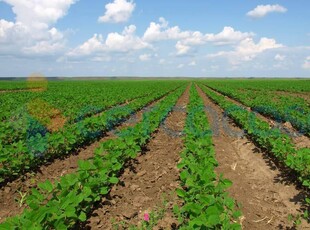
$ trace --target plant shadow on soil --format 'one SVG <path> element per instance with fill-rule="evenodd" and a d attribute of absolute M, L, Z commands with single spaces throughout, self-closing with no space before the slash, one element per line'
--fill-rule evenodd
<path fill-rule="evenodd" d="M 104 201 L 102 200 L 98 201 L 93 207 L 87 219 L 98 216 L 99 215 L 93 212 L 96 210 L 102 208 L 105 206 L 110 206 L 114 205 L 112 201 L 117 197 L 111 197 L 110 192 L 105 196 L 103 197 Z M 125 169 L 129 170 L 129 172 L 137 173 L 137 166 L 141 163 L 136 159 L 130 159 L 130 160 L 126 162 L 124 166 L 120 172 L 117 176 L 119 179 L 125 173 Z M 91 222 L 87 221 L 82 223 L 77 223 L 74 229 L 81 230 L 90 230 L 91 228 L 92 227 L 88 226 Z M 139 155 L 145 155 L 150 150 L 147 148 L 147 144 L 141 148 L 141 151 Z M 122 185 L 120 186 L 125 187 L 125 185 L 123 181 L 119 181 L 117 185 Z M 156 134 L 158 131 L 157 129 L 152 135 L 152 136 Z"/>
<path fill-rule="evenodd" d="M 298 194 L 288 200 L 292 203 L 297 204 L 301 207 L 298 211 L 302 214 L 306 211 L 310 212 L 309 206 L 306 202 L 306 198 L 309 197 L 309 192 L 301 183 L 298 179 L 298 177 L 294 171 L 286 166 L 281 162 L 271 153 L 264 149 L 260 148 L 258 143 L 257 143 L 249 136 L 247 137 L 254 143 L 255 147 L 252 151 L 256 154 L 261 154 L 264 161 L 269 168 L 269 169 L 273 171 L 277 171 L 277 174 L 273 181 L 276 184 L 282 184 L 286 186 L 293 186 L 298 192 Z M 281 229 L 292 230 L 297 228 L 295 227 L 290 227 L 284 226 L 280 224 L 277 229 Z M 310 219 L 308 218 L 306 223 L 310 224 Z"/>

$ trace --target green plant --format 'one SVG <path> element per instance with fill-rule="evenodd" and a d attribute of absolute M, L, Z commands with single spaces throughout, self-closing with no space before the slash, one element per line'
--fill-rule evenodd
<path fill-rule="evenodd" d="M 100 147 L 96 149 L 94 159 L 86 161 L 79 161 L 79 167 L 76 173 L 66 175 L 62 177 L 53 184 L 49 181 L 39 184 L 37 189 L 32 189 L 30 195 L 26 198 L 26 202 L 29 207 L 19 216 L 7 219 L 4 223 L 0 224 L 0 228 L 12 229 L 22 227 L 28 229 L 63 229 L 74 228 L 77 222 L 84 222 L 94 203 L 99 201 L 101 197 L 107 195 L 112 185 L 118 183 L 118 176 L 125 163 L 132 158 L 136 157 L 142 146 L 144 146 L 149 138 L 151 133 L 155 131 L 172 109 L 173 106 L 184 89 L 184 86 L 162 100 L 151 110 L 145 113 L 141 122 L 121 132 L 119 138 L 103 142 Z"/>
<path fill-rule="evenodd" d="M 227 195 L 226 189 L 231 186 L 231 181 L 223 178 L 221 174 L 220 178 L 215 174 L 214 169 L 218 164 L 215 158 L 210 128 L 206 117 L 202 100 L 193 85 L 190 92 L 190 102 L 187 108 L 187 115 L 184 140 L 185 142 L 185 149 L 181 156 L 181 162 L 177 165 L 181 171 L 180 176 L 182 188 L 176 190 L 177 194 L 184 201 L 184 205 L 180 207 L 174 206 L 174 212 L 178 217 L 180 224 L 180 229 L 241 229 L 241 226 L 237 223 L 237 219 L 241 216 L 241 213 L 235 209 L 235 201 Z"/>

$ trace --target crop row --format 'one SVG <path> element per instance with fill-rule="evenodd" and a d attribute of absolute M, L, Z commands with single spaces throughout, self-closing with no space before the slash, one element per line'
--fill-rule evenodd
<path fill-rule="evenodd" d="M 72 125 L 66 127 L 56 132 L 43 135 L 40 132 L 23 140 L 11 144 L 7 144 L 2 140 L 0 140 L 0 182 L 11 179 L 33 169 L 38 168 L 41 164 L 56 158 L 65 156 L 70 152 L 84 145 L 92 142 L 116 125 L 129 116 L 149 103 L 166 95 L 168 93 L 164 91 L 160 91 L 150 96 L 141 98 L 136 100 L 125 106 L 118 106 L 108 110 L 97 117 L 90 117 Z"/>
<path fill-rule="evenodd" d="M 280 96 L 274 93 L 275 92 L 246 90 L 242 89 L 242 93 L 235 88 L 229 85 L 213 85 L 208 84 L 211 88 L 240 102 L 249 107 L 254 111 L 255 111 L 272 118 L 279 122 L 285 122 L 289 121 L 298 131 L 304 134 L 310 135 L 310 110 L 307 101 L 301 98 L 293 97 L 289 95 L 285 96 L 284 95 Z"/>
<path fill-rule="evenodd" d="M 50 82 L 47 90 L 40 92 L 24 92 L 0 94 L 0 101 L 1 106 L 0 117 L 0 139 L 7 143 L 11 143 L 26 139 L 38 133 L 44 135 L 51 131 L 55 131 L 64 125 L 58 125 L 57 128 L 52 129 L 54 123 L 60 119 L 68 125 L 75 123 L 95 114 L 100 113 L 114 106 L 128 102 L 141 97 L 150 96 L 158 92 L 167 92 L 180 85 L 180 82 L 173 84 L 168 83 L 164 84 L 160 82 L 133 82 L 121 82 L 117 84 L 113 82 L 70 82 L 69 86 L 67 82 Z"/>
<path fill-rule="evenodd" d="M 182 223 L 180 229 L 241 229 L 241 226 L 236 221 L 241 213 L 235 209 L 235 201 L 227 195 L 226 189 L 231 186 L 231 181 L 224 179 L 222 175 L 218 177 L 214 171 L 218 164 L 215 158 L 214 149 L 212 143 L 212 133 L 205 112 L 203 102 L 193 85 L 190 91 L 190 102 L 187 108 L 187 115 L 185 131 L 185 149 L 181 156 L 182 159 L 178 166 L 181 171 L 180 175 L 183 189 L 178 189 L 176 194 L 184 200 L 184 204 L 181 208 L 175 207 L 175 211 L 179 216 Z"/>
<path fill-rule="evenodd" d="M 0 122 L 0 138 L 3 144 L 10 144 L 15 143 L 21 140 L 25 140 L 37 135 L 38 134 L 44 136 L 49 133 L 52 133 L 38 118 L 33 116 L 26 111 L 22 110 L 22 114 L 12 116 L 12 121 Z M 66 123 L 63 127 L 59 127 L 64 129 L 69 126 L 95 114 L 98 114 L 111 108 L 104 108 L 106 107 L 98 108 L 97 106 L 96 111 L 94 108 L 91 112 L 87 109 L 81 111 L 81 115 L 76 119 Z M 156 94 L 152 93 L 148 93 L 147 95 L 140 96 L 132 99 L 133 100 L 144 97 L 151 97 Z M 40 105 L 38 109 L 53 109 L 51 108 L 40 108 Z M 160 92 L 165 92 L 164 90 Z M 113 106 L 110 107 L 113 108 Z M 118 106 L 120 105 L 115 105 Z"/>
<path fill-rule="evenodd" d="M 271 92 L 275 93 L 276 92 L 282 92 L 299 93 L 310 92 L 310 80 L 308 79 L 263 79 L 225 79 L 210 79 L 204 82 L 211 86 L 217 87 L 220 86 L 230 87 L 235 89 L 239 89 L 240 91 L 244 90 L 257 91 L 265 93 Z"/>
<path fill-rule="evenodd" d="M 73 228 L 77 222 L 85 221 L 93 206 L 96 202 L 100 201 L 101 197 L 108 194 L 112 184 L 118 183 L 118 176 L 125 163 L 130 159 L 136 157 L 151 136 L 151 133 L 155 131 L 172 109 L 177 100 L 186 87 L 182 87 L 162 100 L 150 111 L 144 113 L 142 121 L 138 123 L 133 127 L 127 128 L 119 133 L 119 138 L 106 141 L 102 143 L 100 147 L 96 149 L 94 159 L 86 161 L 79 161 L 79 167 L 76 173 L 66 175 L 62 177 L 53 184 L 49 181 L 39 184 L 37 189 L 32 189 L 31 195 L 26 198 L 29 209 L 25 210 L 21 215 L 8 219 L 0 225 L 0 229 L 36 229 L 64 229 Z"/>
<path fill-rule="evenodd" d="M 262 120 L 255 115 L 255 113 L 247 111 L 247 110 L 229 101 L 223 96 L 219 95 L 204 87 L 202 87 L 203 91 L 216 103 L 225 110 L 225 113 L 235 121 L 238 125 L 242 127 L 253 140 L 262 148 L 273 154 L 276 158 L 286 166 L 296 172 L 297 176 L 300 181 L 305 187 L 310 188 L 310 148 L 302 148 L 297 150 L 289 136 L 287 134 L 283 134 L 278 128 L 270 128 L 268 123 Z M 310 204 L 309 200 L 306 201 Z"/>
<path fill-rule="evenodd" d="M 60 114 L 70 123 L 83 117 L 89 115 L 102 111 L 114 105 L 121 104 L 138 97 L 147 95 L 163 89 L 167 90 L 183 84 L 181 81 L 175 82 L 169 81 L 165 82 L 161 81 L 97 81 L 48 81 L 43 87 L 43 91 L 30 92 L 10 92 L 0 94 L 0 102 L 1 106 L 0 117 L 0 121 L 10 121 L 17 116 L 21 116 L 26 113 L 36 117 L 42 124 L 46 125 L 53 116 Z"/>

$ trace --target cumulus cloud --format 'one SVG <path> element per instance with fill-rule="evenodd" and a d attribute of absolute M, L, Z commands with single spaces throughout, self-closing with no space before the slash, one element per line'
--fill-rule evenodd
<path fill-rule="evenodd" d="M 33 54 L 40 55 L 52 55 L 57 53 L 61 51 L 65 48 L 65 44 L 62 42 L 58 42 L 52 43 L 48 41 L 41 41 L 32 46 L 26 47 L 22 49 L 23 53 L 31 55 Z"/>
<path fill-rule="evenodd" d="M 126 53 L 135 50 L 139 50 L 147 48 L 151 48 L 151 46 L 135 34 L 136 30 L 136 26 L 132 25 L 126 27 L 121 34 L 117 33 L 109 33 L 104 41 L 102 34 L 96 34 L 91 38 L 85 42 L 81 45 L 67 53 L 67 56 L 75 57 L 92 55 L 93 54 L 105 52 L 122 52 Z"/>
<path fill-rule="evenodd" d="M 110 51 L 127 52 L 133 50 L 138 50 L 150 47 L 150 45 L 144 41 L 139 37 L 135 35 L 136 30 L 136 26 L 132 25 L 131 25 L 127 27 L 126 26 L 122 34 L 116 33 L 112 33 L 108 34 L 105 44 Z"/>
<path fill-rule="evenodd" d="M 191 48 L 190 46 L 184 44 L 180 41 L 178 41 L 176 45 L 175 46 L 175 47 L 177 51 L 177 55 L 184 55 L 188 53 Z"/>
<path fill-rule="evenodd" d="M 47 29 L 50 25 L 55 23 L 61 18 L 66 15 L 68 10 L 72 4 L 76 2 L 76 0 L 58 0 L 54 1 L 46 0 L 26 0 L 22 1 L 18 0 L 2 0 L 12 6 L 12 10 L 16 15 L 16 22 L 21 23 L 26 26 L 31 28 L 42 29 Z"/>
<path fill-rule="evenodd" d="M 94 34 L 92 38 L 88 39 L 88 40 L 78 47 L 67 53 L 69 54 L 66 55 L 71 56 L 86 56 L 97 52 L 104 51 L 105 48 L 103 42 L 104 40 L 102 35 L 100 34 Z"/>
<path fill-rule="evenodd" d="M 152 55 L 150 54 L 143 54 L 139 56 L 139 59 L 142 61 L 149 61 L 151 59 Z"/>
<path fill-rule="evenodd" d="M 254 18 L 261 18 L 265 16 L 270 13 L 276 12 L 280 13 L 284 13 L 287 12 L 287 9 L 284 7 L 278 4 L 274 5 L 259 5 L 254 9 L 248 12 L 247 15 L 248 16 Z"/>
<path fill-rule="evenodd" d="M 211 58 L 218 57 L 223 57 L 228 58 L 231 64 L 233 65 L 237 65 L 241 63 L 241 62 L 252 61 L 258 54 L 262 53 L 267 50 L 279 48 L 283 47 L 283 45 L 276 42 L 276 40 L 268 38 L 262 37 L 258 43 L 254 42 L 253 38 L 247 38 L 241 41 L 235 48 L 235 50 L 231 51 L 222 51 L 215 54 L 207 55 Z"/>
<path fill-rule="evenodd" d="M 133 1 L 121 0 L 114 0 L 114 2 L 113 3 L 109 3 L 105 6 L 106 10 L 105 14 L 97 19 L 100 22 L 104 22 L 119 23 L 128 21 L 132 14 L 135 8 L 135 4 Z"/>
<path fill-rule="evenodd" d="M 13 32 L 12 29 L 15 25 L 15 23 L 11 22 L 1 19 L 0 22 L 0 40 L 3 44 L 3 42 L 8 40 L 9 34 Z"/>
<path fill-rule="evenodd" d="M 176 47 L 178 51 L 178 55 L 183 54 L 187 54 L 192 46 L 196 46 L 203 45 L 207 43 L 211 43 L 215 45 L 233 45 L 247 38 L 252 38 L 254 35 L 254 33 L 242 32 L 234 30 L 234 28 L 230 27 L 224 27 L 222 31 L 217 34 L 210 33 L 206 34 L 202 34 L 202 33 L 197 31 L 190 34 L 190 36 L 186 38 L 179 41 Z M 182 52 L 177 48 L 182 48 L 183 46 Z"/>
<path fill-rule="evenodd" d="M 168 21 L 167 22 L 163 17 L 159 18 L 159 23 L 151 22 L 149 26 L 146 30 L 144 34 L 143 39 L 148 42 L 154 42 L 164 40 L 175 40 L 185 38 L 191 35 L 189 31 L 181 31 L 181 30 L 178 26 L 170 27 Z"/>
<path fill-rule="evenodd" d="M 56 0 L 58 1 L 43 0 L 39 1 L 35 0 L 27 0 L 23 1 L 15 0 L 4 0 L 2 1 L 12 6 L 12 11 L 16 16 L 13 22 L 2 19 L 0 21 L 0 50 L 5 54 L 19 53 L 26 54 L 53 54 L 64 48 L 64 37 L 63 33 L 52 26 L 54 24 L 61 18 L 65 16 L 70 6 L 78 0 Z"/>
<path fill-rule="evenodd" d="M 310 70 L 310 56 L 306 57 L 306 58 L 302 66 L 303 70 L 304 69 Z"/>
<path fill-rule="evenodd" d="M 279 61 L 283 61 L 287 58 L 286 57 L 285 55 L 276 54 L 274 58 L 274 60 Z"/>
<path fill-rule="evenodd" d="M 244 33 L 239 31 L 235 31 L 235 29 L 231 27 L 227 26 L 223 28 L 223 29 L 220 33 L 216 34 L 206 34 L 206 41 L 213 42 L 217 45 L 222 45 L 233 44 L 242 40 L 246 38 L 254 36 L 254 33 L 249 32 L 251 33 L 246 32 Z"/>
<path fill-rule="evenodd" d="M 217 34 L 210 33 L 204 34 L 199 31 L 191 31 L 187 30 L 183 31 L 177 26 L 170 27 L 168 21 L 161 17 L 158 23 L 152 21 L 149 26 L 146 30 L 143 36 L 143 40 L 151 43 L 166 40 L 177 40 L 175 47 L 177 51 L 177 55 L 187 55 L 190 51 L 193 46 L 203 45 L 209 42 L 216 45 L 228 45 L 235 44 L 246 38 L 254 36 L 254 33 L 252 33 L 237 31 L 233 28 L 228 26 L 224 27 L 222 31 Z"/>

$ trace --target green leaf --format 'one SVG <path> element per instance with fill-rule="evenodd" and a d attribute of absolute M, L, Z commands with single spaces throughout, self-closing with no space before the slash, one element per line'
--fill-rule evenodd
<path fill-rule="evenodd" d="M 310 211 L 306 210 L 303 215 L 306 220 L 309 216 L 309 212 Z"/>
<path fill-rule="evenodd" d="M 176 192 L 178 196 L 184 198 L 186 196 L 186 192 L 184 190 L 180 189 L 176 189 Z"/>
<path fill-rule="evenodd" d="M 84 212 L 81 212 L 80 216 L 79 214 L 79 220 L 83 222 L 86 221 L 87 217 L 85 213 Z"/>
<path fill-rule="evenodd" d="M 227 179 L 225 179 L 221 180 L 221 181 L 224 188 L 225 189 L 226 189 L 232 186 L 233 183 L 231 181 Z"/>
<path fill-rule="evenodd" d="M 66 206 L 65 213 L 66 218 L 67 217 L 76 218 L 77 217 L 76 210 L 74 207 L 68 206 L 67 208 Z"/>
<path fill-rule="evenodd" d="M 310 184 L 308 180 L 304 180 L 306 181 L 303 181 L 303 186 L 310 187 Z"/>
<path fill-rule="evenodd" d="M 52 183 L 48 180 L 43 183 L 39 183 L 38 186 L 40 189 L 47 191 L 50 193 L 53 191 L 53 187 Z"/>
<path fill-rule="evenodd" d="M 211 206 L 207 208 L 206 213 L 208 221 L 208 222 L 211 226 L 218 225 L 216 224 L 220 223 L 220 216 L 221 212 L 219 211 L 217 207 L 213 206 Z"/>
<path fill-rule="evenodd" d="M 205 217 L 205 216 L 202 215 L 196 218 L 191 221 L 190 221 L 189 225 L 196 229 L 198 229 L 197 227 L 200 227 L 199 229 L 204 229 L 202 228 L 201 227 L 204 226 L 206 224 L 207 220 Z"/>
<path fill-rule="evenodd" d="M 1 230 L 16 229 L 9 223 L 7 222 L 3 223 L 1 223 L 0 226 L 0 230 Z"/>
<path fill-rule="evenodd" d="M 85 171 L 94 170 L 97 168 L 89 161 L 84 161 L 80 160 L 79 162 L 78 160 L 79 170 Z"/>
<path fill-rule="evenodd" d="M 189 213 L 193 213 L 197 215 L 201 213 L 201 206 L 198 204 L 193 203 L 189 203 L 187 204 L 182 208 L 185 210 L 189 212 Z"/>
<path fill-rule="evenodd" d="M 68 229 L 66 225 L 65 224 L 61 218 L 60 220 L 56 221 L 54 225 L 55 229 L 60 230 L 67 230 Z"/>
<path fill-rule="evenodd" d="M 174 205 L 173 207 L 173 211 L 175 215 L 179 215 L 180 211 L 180 209 L 178 205 Z"/>
<path fill-rule="evenodd" d="M 110 177 L 109 180 L 110 183 L 113 184 L 117 184 L 119 181 L 120 180 L 116 177 Z"/>

